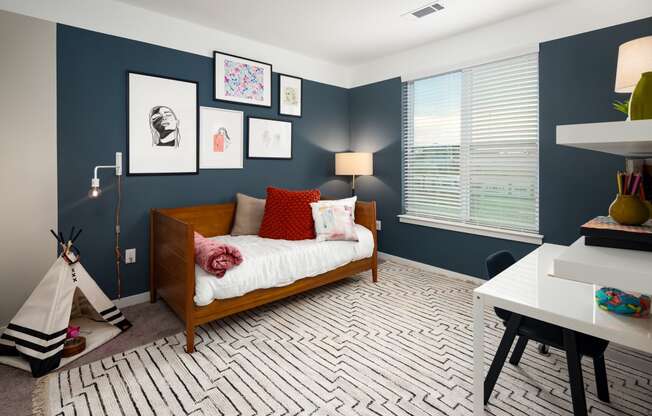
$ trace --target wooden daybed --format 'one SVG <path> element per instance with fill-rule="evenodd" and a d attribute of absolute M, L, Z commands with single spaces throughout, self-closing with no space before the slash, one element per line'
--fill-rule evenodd
<path fill-rule="evenodd" d="M 377 282 L 377 256 L 376 203 L 372 202 L 357 202 L 355 210 L 355 222 L 371 230 L 374 238 L 374 249 L 372 257 L 352 262 L 331 271 L 312 277 L 306 277 L 284 287 L 259 289 L 235 298 L 215 300 L 209 305 L 200 307 L 194 304 L 195 282 L 194 231 L 208 237 L 230 234 L 235 212 L 235 203 L 209 205 L 164 209 L 152 209 L 150 213 L 150 301 L 154 303 L 159 295 L 185 323 L 187 344 L 186 351 L 190 353 L 194 351 L 194 331 L 196 326 L 312 289 L 371 269 L 373 282 Z"/>

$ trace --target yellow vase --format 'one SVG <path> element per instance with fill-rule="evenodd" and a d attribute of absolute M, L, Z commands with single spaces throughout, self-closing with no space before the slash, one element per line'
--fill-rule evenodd
<path fill-rule="evenodd" d="M 652 202 L 651 202 L 647 200 L 643 202 L 648 209 L 650 219 L 651 217 L 652 219 Z"/>
<path fill-rule="evenodd" d="M 641 78 L 632 94 L 629 105 L 630 115 L 630 120 L 639 120 L 652 119 L 652 72 L 647 72 L 642 74 Z"/>
<path fill-rule="evenodd" d="M 622 225 L 640 225 L 647 221 L 650 217 L 650 212 L 645 204 L 640 200 L 638 196 L 618 194 L 616 198 L 609 207 L 609 215 L 618 223 Z"/>

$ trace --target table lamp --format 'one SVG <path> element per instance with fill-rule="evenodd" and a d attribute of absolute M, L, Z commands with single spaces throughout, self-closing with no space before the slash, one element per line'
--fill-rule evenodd
<path fill-rule="evenodd" d="M 373 175 L 373 153 L 353 152 L 345 152 L 341 153 L 336 153 L 335 158 L 335 175 L 352 175 L 352 195 L 355 195 L 355 177 L 358 175 Z"/>
<path fill-rule="evenodd" d="M 647 36 L 624 43 L 619 47 L 619 51 L 616 80 L 615 92 L 622 93 L 632 93 L 629 105 L 629 112 L 630 120 L 652 119 L 652 36 Z"/>

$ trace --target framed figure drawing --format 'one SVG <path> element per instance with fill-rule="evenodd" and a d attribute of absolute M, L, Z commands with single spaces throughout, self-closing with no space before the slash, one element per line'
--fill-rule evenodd
<path fill-rule="evenodd" d="M 292 159 L 292 122 L 254 117 L 248 117 L 248 158 L 274 159 Z"/>
<path fill-rule="evenodd" d="M 214 51 L 214 99 L 218 100 L 265 107 L 271 107 L 272 86 L 271 84 L 272 68 L 271 64 Z"/>
<path fill-rule="evenodd" d="M 197 82 L 134 72 L 127 72 L 127 175 L 198 174 L 198 131 L 199 127 L 198 98 L 198 86 Z"/>
<path fill-rule="evenodd" d="M 303 79 L 283 74 L 279 74 L 279 114 L 287 116 L 302 117 L 302 91 Z"/>
<path fill-rule="evenodd" d="M 200 112 L 200 169 L 239 169 L 243 168 L 243 143 L 244 113 L 240 111 L 229 110 L 209 107 L 201 107 Z"/>

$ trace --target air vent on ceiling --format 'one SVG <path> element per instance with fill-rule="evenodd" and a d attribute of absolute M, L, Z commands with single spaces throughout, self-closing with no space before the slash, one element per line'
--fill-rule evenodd
<path fill-rule="evenodd" d="M 444 7 L 441 2 L 437 2 L 423 6 L 415 10 L 409 12 L 404 15 L 410 15 L 417 18 L 422 18 L 431 14 L 444 9 Z"/>

